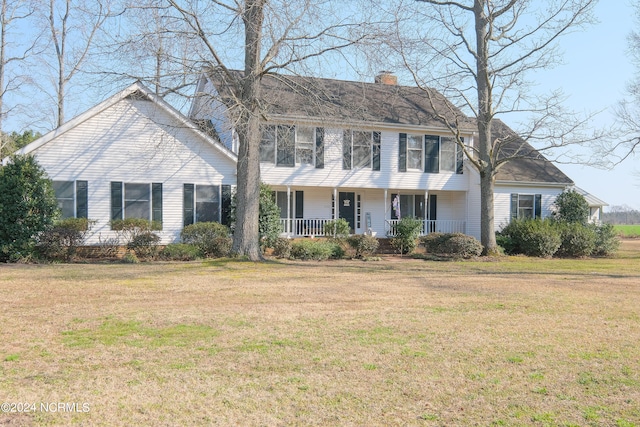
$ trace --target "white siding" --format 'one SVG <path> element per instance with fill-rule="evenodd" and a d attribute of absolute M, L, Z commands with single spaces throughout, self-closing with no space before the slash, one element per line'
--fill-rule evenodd
<path fill-rule="evenodd" d="M 344 170 L 342 166 L 343 146 L 343 129 L 327 129 L 325 130 L 324 149 L 324 168 L 318 169 L 311 165 L 297 165 L 293 167 L 278 167 L 271 163 L 261 163 L 261 178 L 270 185 L 299 185 L 338 188 L 347 187 L 356 188 L 408 190 L 428 190 L 467 191 L 468 181 L 464 175 L 447 172 L 435 174 L 430 174 L 419 171 L 398 172 L 398 145 L 399 133 L 386 131 L 381 132 L 381 171 L 374 171 L 370 168 L 360 169 Z"/>
<path fill-rule="evenodd" d="M 525 194 L 531 195 L 536 194 L 541 194 L 542 198 L 542 217 L 544 218 L 551 215 L 551 208 L 556 198 L 565 189 L 560 187 L 524 186 L 511 186 L 496 184 L 494 191 L 494 223 L 496 231 L 501 230 L 504 226 L 510 222 L 511 215 L 510 202 L 512 193 Z"/>
<path fill-rule="evenodd" d="M 235 185 L 235 162 L 212 146 L 200 136 L 153 103 L 148 101 L 126 99 L 97 114 L 38 148 L 34 153 L 52 180 L 88 180 L 88 217 L 97 222 L 87 243 L 96 244 L 101 239 L 116 237 L 109 227 L 110 213 L 110 182 L 117 181 L 128 183 L 163 183 L 163 229 L 160 233 L 163 243 L 176 242 L 183 224 L 183 183 L 208 184 L 226 184 Z"/>

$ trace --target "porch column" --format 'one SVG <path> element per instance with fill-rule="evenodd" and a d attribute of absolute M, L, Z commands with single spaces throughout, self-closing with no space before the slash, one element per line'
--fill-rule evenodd
<path fill-rule="evenodd" d="M 424 199 L 425 201 L 424 206 L 424 210 L 423 214 L 424 218 L 423 225 L 423 234 L 428 234 L 429 226 L 428 228 L 429 213 L 428 204 L 429 196 L 429 192 L 425 191 Z"/>
<path fill-rule="evenodd" d="M 286 223 L 285 230 L 290 236 L 292 231 L 290 214 L 291 210 L 291 191 L 290 186 L 287 186 L 287 219 Z"/>
<path fill-rule="evenodd" d="M 335 188 L 333 189 L 334 207 L 334 211 L 333 215 L 335 221 L 336 220 L 338 219 L 338 202 L 339 204 L 338 197 L 338 193 L 337 188 Z"/>
<path fill-rule="evenodd" d="M 384 219 L 383 217 L 384 223 L 384 229 L 385 237 L 387 237 L 389 233 L 390 229 L 389 228 L 388 218 L 391 218 L 388 215 L 389 204 L 388 199 L 388 190 L 386 187 L 384 190 Z"/>

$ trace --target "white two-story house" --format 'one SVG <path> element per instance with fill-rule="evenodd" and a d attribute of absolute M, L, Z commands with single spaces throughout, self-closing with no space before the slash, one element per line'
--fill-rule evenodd
<path fill-rule="evenodd" d="M 270 75 L 263 78 L 262 87 L 265 109 L 260 149 L 261 180 L 271 186 L 280 209 L 284 236 L 322 236 L 325 222 L 344 217 L 354 233 L 369 233 L 378 237 L 393 235 L 395 222 L 404 217 L 416 217 L 423 221 L 423 232 L 462 232 L 479 238 L 480 228 L 479 174 L 468 164 L 440 116 L 453 120 L 466 144 L 474 144 L 474 123 L 437 93 L 430 99 L 421 89 L 397 85 L 393 76 L 384 74 L 371 83 Z M 178 242 L 183 226 L 200 221 L 229 222 L 230 197 L 236 182 L 237 148 L 233 125 L 233 106 L 226 97 L 225 85 L 204 74 L 198 83 L 196 96 L 188 119 L 138 82 L 18 151 L 33 154 L 51 177 L 64 216 L 84 216 L 96 222 L 87 243 L 97 244 L 116 235 L 110 226 L 112 220 L 139 217 L 160 222 L 162 243 Z M 498 229 L 514 216 L 537 217 L 549 215 L 556 196 L 574 183 L 555 166 L 542 158 L 515 159 L 500 170 L 495 190 L 495 222 Z M 498 121 L 494 131 L 513 134 L 510 129 Z"/>

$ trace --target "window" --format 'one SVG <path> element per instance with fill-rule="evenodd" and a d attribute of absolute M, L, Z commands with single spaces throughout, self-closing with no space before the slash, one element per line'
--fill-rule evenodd
<path fill-rule="evenodd" d="M 407 217 L 414 217 L 420 219 L 424 219 L 425 213 L 425 199 L 424 195 L 391 194 L 391 219 L 399 219 Z"/>
<path fill-rule="evenodd" d="M 423 135 L 407 135 L 407 169 L 413 169 L 422 170 L 423 150 Z"/>
<path fill-rule="evenodd" d="M 541 199 L 541 194 L 523 194 L 511 193 L 511 219 L 528 219 L 541 218 L 542 214 Z"/>
<path fill-rule="evenodd" d="M 304 196 L 303 191 L 294 191 L 290 192 L 290 199 L 288 202 L 288 196 L 286 191 L 274 191 L 273 196 L 280 211 L 280 218 L 284 219 L 289 218 L 293 218 L 300 219 L 304 217 Z M 287 215 L 287 206 L 289 206 L 289 212 Z"/>
<path fill-rule="evenodd" d="M 111 219 L 116 220 L 134 218 L 140 218 L 160 222 L 162 222 L 162 183 L 133 183 L 111 182 Z"/>
<path fill-rule="evenodd" d="M 456 172 L 456 151 L 457 145 L 454 139 L 450 137 L 441 137 L 440 150 L 440 170 L 448 172 Z"/>
<path fill-rule="evenodd" d="M 219 222 L 226 225 L 230 225 L 231 202 L 232 194 L 230 185 L 208 185 L 184 184 L 183 193 L 183 224 L 186 226 L 198 222 Z"/>
<path fill-rule="evenodd" d="M 87 181 L 53 181 L 53 187 L 58 204 L 60 210 L 63 218 L 88 218 L 88 188 Z"/>
<path fill-rule="evenodd" d="M 313 165 L 317 168 L 324 168 L 324 133 L 322 128 L 307 127 L 301 126 L 268 125 L 263 127 L 260 148 L 260 161 L 266 163 L 274 163 L 278 166 L 285 167 L 292 167 L 296 165 Z"/>
<path fill-rule="evenodd" d="M 399 136 L 399 146 L 398 169 L 401 173 L 410 170 L 422 170 L 427 173 L 453 172 L 457 174 L 463 174 L 463 151 L 458 145 L 453 137 L 445 137 L 430 135 L 425 136 L 401 133 Z"/>
<path fill-rule="evenodd" d="M 303 127 L 296 127 L 296 163 L 303 164 L 314 165 L 315 132 L 315 128 Z"/>
<path fill-rule="evenodd" d="M 345 130 L 343 134 L 343 169 L 348 170 L 355 168 L 370 168 L 377 171 L 380 171 L 380 132 L 359 131 Z"/>

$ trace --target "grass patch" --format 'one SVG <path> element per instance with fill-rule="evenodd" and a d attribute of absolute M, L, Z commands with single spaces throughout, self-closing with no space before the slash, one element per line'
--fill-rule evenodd
<path fill-rule="evenodd" d="M 324 263 L 291 261 L 258 263 L 229 260 L 179 263 L 48 265 L 0 265 L 0 294 L 4 302 L 0 315 L 0 337 L 5 352 L 0 360 L 0 388 L 6 401 L 49 401 L 54 398 L 91 404 L 89 414 L 44 413 L 21 418 L 0 418 L 0 424 L 35 425 L 358 425 L 437 425 L 638 426 L 640 393 L 640 240 L 626 240 L 616 257 L 581 260 L 546 260 L 518 257 L 447 263 L 385 257 L 377 263 L 343 260 Z"/>
<path fill-rule="evenodd" d="M 200 325 L 191 325 L 181 324 L 158 328 L 147 326 L 138 321 L 124 321 L 116 319 L 107 319 L 94 329 L 88 328 L 62 331 L 63 343 L 68 346 L 86 348 L 100 344 L 106 346 L 123 345 L 148 348 L 153 347 L 169 346 L 182 347 L 217 337 L 219 333 L 211 327 Z M 79 323 L 76 319 L 73 323 Z"/>
<path fill-rule="evenodd" d="M 640 223 L 635 225 L 614 225 L 614 229 L 618 235 L 624 238 L 640 238 Z"/>

